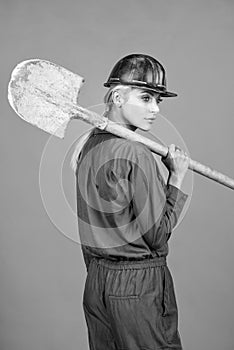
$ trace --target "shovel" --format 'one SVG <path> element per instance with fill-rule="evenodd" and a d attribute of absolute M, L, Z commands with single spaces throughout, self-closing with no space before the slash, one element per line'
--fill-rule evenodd
<path fill-rule="evenodd" d="M 80 119 L 100 129 L 130 140 L 140 142 L 147 146 L 151 151 L 161 156 L 165 157 L 168 152 L 168 148 L 134 132 L 94 112 L 84 108 L 78 104 L 78 98 L 80 89 L 84 82 L 84 78 L 58 65 L 45 60 L 37 59 L 32 59 L 21 62 L 17 65 L 12 72 L 11 78 L 8 87 L 8 99 L 11 106 L 18 115 L 24 120 L 51 134 L 63 139 L 68 123 L 73 119 Z M 194 160 L 190 159 L 188 168 L 193 171 L 219 183 L 234 190 L 234 180 L 225 175 Z"/>

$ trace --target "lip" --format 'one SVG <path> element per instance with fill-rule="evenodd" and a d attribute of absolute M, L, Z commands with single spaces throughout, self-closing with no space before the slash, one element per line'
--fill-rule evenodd
<path fill-rule="evenodd" d="M 144 118 L 147 120 L 152 122 L 157 118 Z"/>

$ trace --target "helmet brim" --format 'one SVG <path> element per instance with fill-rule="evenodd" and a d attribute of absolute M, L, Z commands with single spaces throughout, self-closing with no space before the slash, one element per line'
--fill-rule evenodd
<path fill-rule="evenodd" d="M 165 97 L 174 97 L 178 96 L 178 94 L 173 92 L 171 92 L 155 87 L 151 87 L 144 84 L 137 84 L 129 82 L 120 82 L 120 81 L 117 83 L 109 83 L 107 82 L 103 84 L 105 87 L 109 87 L 119 85 L 126 85 L 131 86 L 137 88 L 138 88 L 155 92 L 160 94 L 160 96 Z"/>

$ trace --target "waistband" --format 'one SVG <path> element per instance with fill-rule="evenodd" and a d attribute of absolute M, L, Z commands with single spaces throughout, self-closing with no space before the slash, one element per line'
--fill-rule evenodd
<path fill-rule="evenodd" d="M 124 260 L 114 261 L 102 258 L 93 258 L 91 262 L 92 263 L 106 267 L 110 269 L 118 269 L 122 270 L 129 269 L 141 269 L 151 267 L 166 266 L 167 264 L 166 257 L 155 257 L 153 258 L 149 258 L 149 259 L 130 261 L 132 260 Z"/>

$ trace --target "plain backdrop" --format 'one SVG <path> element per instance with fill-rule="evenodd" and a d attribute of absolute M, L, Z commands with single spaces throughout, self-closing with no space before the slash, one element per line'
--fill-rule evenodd
<path fill-rule="evenodd" d="M 0 266 L 1 287 L 0 298 L 0 350 L 63 350 L 88 349 L 87 333 L 82 306 L 82 297 L 86 272 L 79 244 L 62 233 L 51 220 L 42 202 L 39 183 L 39 173 L 41 158 L 49 135 L 21 120 L 9 106 L 7 98 L 7 86 L 12 69 L 18 62 L 31 58 L 43 58 L 63 66 L 85 77 L 86 82 L 80 94 L 79 102 L 84 106 L 92 106 L 101 103 L 106 89 L 102 86 L 115 62 L 129 53 L 145 53 L 155 57 L 166 66 L 169 90 L 178 92 L 178 98 L 168 100 L 162 104 L 161 113 L 168 118 L 182 137 L 192 158 L 230 176 L 234 176 L 233 141 L 234 116 L 233 111 L 234 89 L 234 47 L 233 43 L 234 21 L 234 3 L 230 0 L 145 0 L 118 0 L 79 1 L 71 0 L 0 0 L 0 27 L 1 49 L 0 59 L 1 157 L 1 211 Z M 180 225 L 175 229 L 170 242 L 170 254 L 168 260 L 174 279 L 179 311 L 179 324 L 184 350 L 234 350 L 234 268 L 234 226 L 233 222 L 234 194 L 232 190 L 196 174 L 190 205 Z M 67 159 L 64 165 L 65 191 L 74 209 L 75 201 L 75 182 Z M 90 127 L 82 122 L 71 121 L 65 140 L 75 127 L 79 135 Z M 58 153 L 65 141 L 57 139 Z M 151 132 L 157 136 L 157 122 Z"/>

